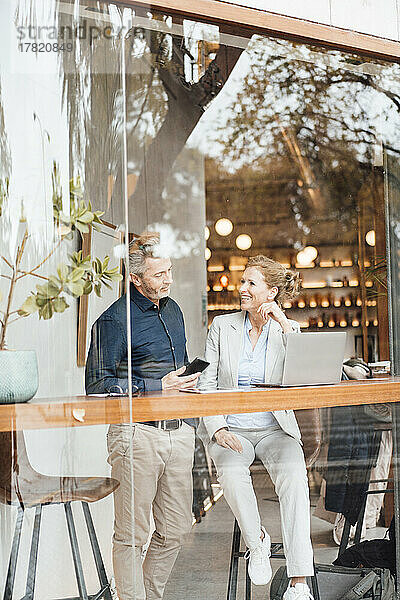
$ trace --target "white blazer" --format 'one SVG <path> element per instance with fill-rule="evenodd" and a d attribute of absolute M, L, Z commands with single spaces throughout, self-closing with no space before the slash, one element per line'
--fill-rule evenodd
<path fill-rule="evenodd" d="M 207 337 L 205 358 L 210 364 L 199 378 L 199 389 L 228 389 L 238 387 L 238 374 L 239 362 L 241 353 L 246 311 L 218 316 L 214 318 Z M 265 383 L 280 383 L 282 379 L 285 353 L 285 340 L 281 327 L 275 320 L 271 320 L 266 353 Z M 216 431 L 224 427 L 228 427 L 225 416 L 219 415 L 201 418 L 197 432 L 203 443 L 208 444 Z M 272 412 L 282 430 L 301 442 L 301 435 L 293 410 L 281 410 Z M 300 332 L 299 323 L 290 320 L 294 332 Z"/>

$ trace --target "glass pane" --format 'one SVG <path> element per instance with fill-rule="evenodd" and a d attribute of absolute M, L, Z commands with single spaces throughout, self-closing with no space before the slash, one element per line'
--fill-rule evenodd
<path fill-rule="evenodd" d="M 238 595 L 251 585 L 253 597 L 291 598 L 286 586 L 306 581 L 315 597 L 342 597 L 367 571 L 344 571 L 332 564 L 351 539 L 383 538 L 393 515 L 391 401 L 397 396 L 396 351 L 389 353 L 389 318 L 396 341 L 396 185 L 399 67 L 390 63 L 189 20 L 141 7 L 120 8 L 108 3 L 58 3 L 46 8 L 21 0 L 16 13 L 6 4 L 1 10 L 2 45 L 0 121 L 0 222 L 1 360 L 18 359 L 17 350 L 35 350 L 40 385 L 26 405 L 1 392 L 0 420 L 5 450 L 1 478 L 1 582 L 6 581 L 18 504 L 26 509 L 15 577 L 15 597 L 25 595 L 32 532 L 39 533 L 39 517 L 19 493 L 41 494 L 42 510 L 35 597 L 75 597 L 83 581 L 74 579 L 79 564 L 68 507 L 79 489 L 90 503 L 105 570 L 103 585 L 121 600 L 226 597 L 228 576 L 237 572 L 231 559 L 232 541 L 236 539 Z M 71 503 L 88 594 L 97 594 L 99 584 L 81 505 Z M 32 353 L 17 370 L 32 385 L 35 363 Z M 197 357 L 210 363 L 199 378 L 203 365 L 197 360 L 190 375 L 184 368 Z M 386 270 L 390 266 L 392 291 L 388 300 Z M 274 543 L 270 569 L 268 565 L 268 539 Z M 13 372 L 7 361 L 2 373 Z"/>
<path fill-rule="evenodd" d="M 125 306 L 123 271 L 124 241 L 127 218 L 123 196 L 124 169 L 123 56 L 121 41 L 117 36 L 123 17 L 121 10 L 102 2 L 84 7 L 72 2 L 39 3 L 22 1 L 17 3 L 3 2 L 0 11 L 1 50 L 0 81 L 0 232 L 0 408 L 2 412 L 0 496 L 1 557 L 0 562 L 0 594 L 6 598 L 96 597 L 100 590 L 107 599 L 115 588 L 112 561 L 112 543 L 114 512 L 113 492 L 122 485 L 112 472 L 108 449 L 122 457 L 122 449 L 113 447 L 112 435 L 107 438 L 108 424 L 119 418 L 129 419 L 129 398 L 104 398 L 111 390 L 101 383 L 108 369 L 107 356 L 99 346 L 99 336 L 112 352 L 109 330 L 93 324 L 112 302 Z M 131 543 L 132 531 L 126 524 L 125 540 Z M 126 317 L 120 334 L 126 336 Z M 129 485 L 130 470 L 125 477 L 125 485 Z M 85 362 L 91 347 L 85 378 Z"/>
<path fill-rule="evenodd" d="M 269 449 L 263 459 L 275 483 L 275 490 L 259 463 L 253 478 L 261 521 L 275 543 L 283 539 L 290 576 L 311 575 L 313 554 L 317 563 L 331 564 L 338 552 L 334 537 L 340 542 L 340 514 L 358 517 L 370 478 L 388 479 L 391 451 L 390 423 L 379 425 L 380 419 L 390 421 L 389 408 L 365 411 L 363 407 L 341 406 L 306 412 L 315 391 L 296 400 L 292 394 L 278 396 L 244 387 L 245 383 L 279 380 L 282 376 L 284 348 L 275 363 L 267 356 L 263 372 L 243 367 L 243 324 L 256 298 L 242 289 L 250 284 L 245 269 L 249 258 L 261 254 L 300 274 L 302 282 L 299 295 L 277 284 L 280 305 L 287 317 L 307 333 L 347 335 L 340 358 L 325 347 L 326 356 L 337 363 L 334 377 L 339 378 L 343 359 L 364 359 L 384 375 L 389 372 L 389 351 L 382 142 L 396 146 L 396 137 L 388 123 L 395 119 L 396 107 L 385 90 L 397 88 L 397 67 L 333 51 L 256 36 L 242 37 L 214 26 L 154 13 L 135 22 L 131 56 L 127 59 L 128 145 L 128 173 L 132 234 L 150 231 L 161 235 L 161 256 L 171 260 L 174 280 L 170 294 L 184 313 L 189 359 L 203 355 L 204 339 L 202 295 L 206 286 L 209 329 L 206 358 L 212 364 L 201 379 L 201 386 L 245 391 L 227 420 L 228 394 L 203 396 L 216 414 L 199 425 L 196 447 L 193 472 L 194 498 L 192 509 L 196 520 L 187 544 L 177 554 L 186 529 L 183 504 L 187 507 L 186 493 L 172 499 L 177 517 L 171 542 L 163 529 L 171 508 L 167 502 L 160 512 L 164 476 L 173 468 L 189 469 L 177 456 L 173 463 L 161 462 L 164 470 L 153 502 L 146 497 L 142 476 L 136 478 L 136 526 L 149 532 L 151 540 L 143 566 L 148 594 L 154 585 L 165 598 L 176 598 L 190 585 L 191 594 L 226 596 L 234 513 L 240 522 L 248 547 L 257 543 L 259 524 L 246 468 L 223 463 L 224 450 L 212 434 L 227 425 L 254 459 L 257 435 Z M 149 350 L 153 333 L 147 338 L 147 350 L 159 370 L 140 353 L 143 302 L 167 320 L 171 300 L 158 303 L 144 272 L 130 286 L 133 310 L 133 384 L 144 386 L 145 396 L 135 401 L 136 411 L 146 410 L 146 423 L 136 424 L 133 450 L 138 470 L 149 464 L 151 453 L 138 455 L 147 438 L 165 440 L 164 432 L 155 433 L 149 415 L 177 416 L 180 395 L 170 392 L 163 413 L 158 406 L 162 377 L 183 364 L 184 346 L 170 322 L 159 338 L 166 349 Z M 384 529 L 375 529 L 384 494 L 374 494 L 379 501 L 369 510 L 369 525 L 375 520 L 372 534 L 383 537 Z M 361 363 L 347 365 L 348 378 L 365 378 L 370 370 Z M 301 373 L 308 384 L 322 372 L 305 357 L 306 367 Z M 338 487 L 341 494 L 357 494 L 350 514 L 342 501 L 334 502 Z M 309 509 L 307 486 L 311 492 L 313 552 L 306 540 Z M 284 459 L 274 454 L 280 442 L 272 440 L 281 435 L 291 448 Z M 175 549 L 167 567 L 158 546 L 161 540 Z M 285 504 L 280 467 L 285 481 L 292 480 L 290 510 Z M 308 468 L 307 482 L 295 416 L 301 429 Z M 165 574 L 163 581 L 148 574 L 156 561 Z M 370 474 L 379 452 L 383 464 L 379 476 Z M 349 471 L 354 475 L 354 487 L 342 490 Z M 239 561 L 240 594 L 244 583 L 244 561 Z M 153 511 L 155 529 L 140 516 Z M 186 398 L 194 417 L 201 404 Z M 321 387 L 321 406 L 332 406 L 336 400 L 327 400 Z M 340 454 L 348 442 L 355 451 L 345 458 Z M 284 410 L 271 414 L 258 412 L 276 406 Z M 184 433 L 168 434 L 172 446 Z M 254 587 L 255 598 L 265 594 L 265 587 Z M 337 404 L 347 405 L 346 397 L 337 392 Z M 250 527 L 241 511 L 254 516 Z M 273 576 L 284 561 L 274 560 Z M 203 262 L 203 224 L 207 249 Z M 182 472 L 179 484 L 189 485 Z M 154 482 L 158 471 L 146 474 Z M 140 252 L 140 238 L 132 253 Z M 145 405 L 147 396 L 157 404 Z M 322 582 L 322 596 L 329 591 Z M 151 381 L 141 380 L 146 371 Z M 268 347 L 275 341 L 271 332 Z"/>

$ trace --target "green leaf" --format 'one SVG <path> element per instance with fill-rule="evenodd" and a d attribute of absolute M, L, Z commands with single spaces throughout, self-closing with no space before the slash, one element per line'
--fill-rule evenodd
<path fill-rule="evenodd" d="M 79 217 L 79 222 L 84 223 L 91 223 L 93 220 L 93 213 L 87 210 L 87 211 L 80 216 Z"/>
<path fill-rule="evenodd" d="M 83 287 L 83 294 L 86 295 L 90 294 L 91 293 L 93 289 L 93 285 L 91 281 L 86 281 Z"/>
<path fill-rule="evenodd" d="M 60 287 L 60 282 L 57 278 L 56 276 L 52 275 L 49 276 L 49 281 L 55 286 L 58 288 Z"/>
<path fill-rule="evenodd" d="M 48 299 L 59 294 L 60 290 L 60 287 L 56 284 L 55 284 L 51 281 L 49 281 L 49 282 L 43 285 L 38 285 L 36 286 L 39 296 L 41 296 L 46 299 Z"/>
<path fill-rule="evenodd" d="M 124 278 L 123 277 L 120 273 L 112 273 L 110 276 L 111 280 L 114 281 L 120 281 Z"/>
<path fill-rule="evenodd" d="M 63 282 L 67 280 L 69 271 L 67 266 L 64 264 L 62 265 L 61 265 L 57 268 L 57 272 L 59 276 L 61 282 Z"/>
<path fill-rule="evenodd" d="M 86 271 L 80 267 L 78 267 L 73 269 L 70 273 L 68 278 L 68 282 L 74 283 L 80 280 Z"/>
<path fill-rule="evenodd" d="M 72 295 L 78 297 L 83 295 L 83 284 L 80 282 L 68 282 L 66 285 L 67 289 L 69 290 Z"/>
<path fill-rule="evenodd" d="M 21 316 L 26 317 L 32 314 L 37 311 L 39 307 L 36 301 L 36 296 L 31 295 L 27 298 L 22 305 L 18 311 L 18 314 Z"/>
<path fill-rule="evenodd" d="M 47 299 L 43 297 L 41 297 L 37 295 L 36 298 L 36 305 L 37 303 L 38 307 L 42 307 L 47 303 Z"/>
<path fill-rule="evenodd" d="M 39 311 L 39 318 L 43 318 L 45 320 L 49 320 L 53 315 L 53 310 L 51 302 L 49 300 Z"/>
<path fill-rule="evenodd" d="M 95 285 L 94 290 L 97 296 L 100 297 L 101 297 L 101 286 L 102 285 L 99 284 Z"/>
<path fill-rule="evenodd" d="M 88 225 L 84 223 L 80 223 L 78 220 L 75 224 L 76 228 L 82 233 L 88 233 L 89 231 L 89 227 Z"/>
<path fill-rule="evenodd" d="M 52 306 L 55 312 L 59 313 L 63 313 L 69 306 L 64 297 L 60 297 L 55 299 L 52 301 Z"/>

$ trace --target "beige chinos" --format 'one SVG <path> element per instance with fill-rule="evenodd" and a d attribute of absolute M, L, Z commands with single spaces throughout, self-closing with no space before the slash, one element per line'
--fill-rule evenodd
<path fill-rule="evenodd" d="M 119 481 L 120 485 L 114 493 L 114 507 L 115 515 L 113 545 L 113 562 L 119 600 L 158 600 L 163 597 L 164 589 L 182 544 L 192 525 L 192 470 L 194 451 L 194 429 L 184 422 L 178 430 L 164 431 L 148 425 L 140 424 L 111 425 L 107 438 L 109 456 L 108 461 L 112 468 L 111 476 Z M 155 528 L 143 564 L 141 559 L 142 547 L 147 543 L 151 530 L 151 513 L 153 513 Z M 131 464 L 133 464 L 134 516 L 135 542 L 132 538 L 132 495 Z"/>

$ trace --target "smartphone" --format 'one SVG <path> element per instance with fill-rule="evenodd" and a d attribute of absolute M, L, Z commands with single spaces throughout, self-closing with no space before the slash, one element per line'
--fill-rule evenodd
<path fill-rule="evenodd" d="M 181 376 L 186 376 L 191 375 L 195 373 L 204 371 L 206 368 L 210 363 L 201 359 L 197 357 L 194 360 L 188 364 L 185 371 Z"/>

